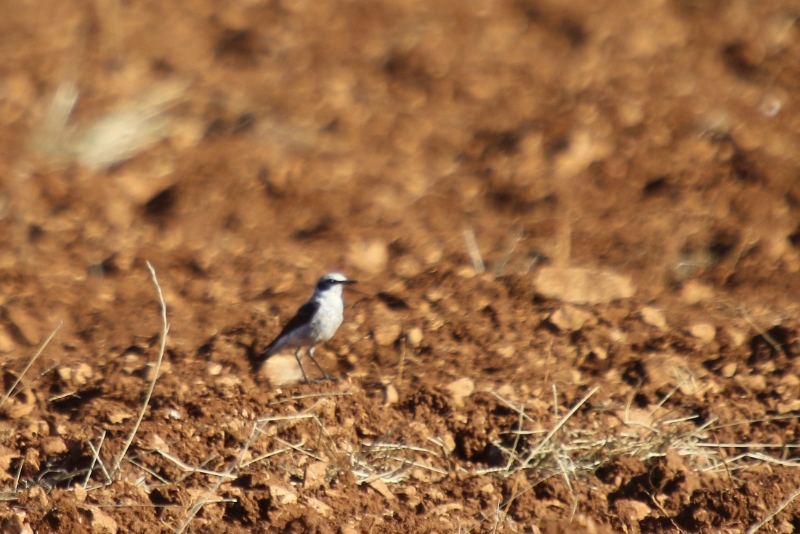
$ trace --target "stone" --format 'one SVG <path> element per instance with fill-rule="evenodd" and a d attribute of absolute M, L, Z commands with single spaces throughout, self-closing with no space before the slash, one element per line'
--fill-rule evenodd
<path fill-rule="evenodd" d="M 322 501 L 314 498 L 308 497 L 306 501 L 308 505 L 323 517 L 329 517 L 332 513 L 332 507 L 328 505 Z"/>
<path fill-rule="evenodd" d="M 387 320 L 379 324 L 373 331 L 373 336 L 377 344 L 383 346 L 388 346 L 393 344 L 399 336 L 401 332 L 401 328 L 399 324 Z"/>
<path fill-rule="evenodd" d="M 688 280 L 683 285 L 681 292 L 681 299 L 688 304 L 694 304 L 705 301 L 709 301 L 713 299 L 714 293 L 713 288 L 709 285 L 693 280 Z"/>
<path fill-rule="evenodd" d="M 459 406 L 463 406 L 463 399 L 470 396 L 475 391 L 475 384 L 473 380 L 465 377 L 454 381 L 447 385 L 446 389 L 450 394 L 455 404 Z"/>
<path fill-rule="evenodd" d="M 575 304 L 593 304 L 606 303 L 616 300 L 631 298 L 637 290 L 630 277 L 609 271 L 601 271 L 582 268 L 571 268 L 543 267 L 538 271 L 535 281 L 536 291 L 545 297 Z"/>
<path fill-rule="evenodd" d="M 6 321 L 14 328 L 15 337 L 21 338 L 18 340 L 30 345 L 36 345 L 40 340 L 40 334 L 37 322 L 33 317 L 21 308 L 13 307 L 6 305 L 3 309 Z"/>
<path fill-rule="evenodd" d="M 207 373 L 212 376 L 218 376 L 222 371 L 223 367 L 221 363 L 217 362 L 210 362 L 207 367 Z"/>
<path fill-rule="evenodd" d="M 587 323 L 591 321 L 594 317 L 591 313 L 571 305 L 564 305 L 551 314 L 549 318 L 550 322 L 563 332 L 574 332 L 579 330 Z"/>
<path fill-rule="evenodd" d="M 418 327 L 413 327 L 415 328 L 410 329 L 407 335 L 407 341 L 410 347 L 414 348 L 418 348 L 421 343 L 423 338 L 423 334 L 422 329 Z"/>
<path fill-rule="evenodd" d="M 294 504 L 297 502 L 298 498 L 297 494 L 291 490 L 277 485 L 272 485 L 268 487 L 269 491 L 270 497 L 277 505 L 285 505 Z"/>
<path fill-rule="evenodd" d="M 666 330 L 667 326 L 667 322 L 663 312 L 659 309 L 651 306 L 645 306 L 640 311 L 640 315 L 644 323 L 662 330 Z"/>
<path fill-rule="evenodd" d="M 269 381 L 272 386 L 277 387 L 301 381 L 303 380 L 302 372 L 294 356 L 287 354 L 276 354 L 267 359 L 262 368 L 261 372 Z"/>
<path fill-rule="evenodd" d="M 383 404 L 386 405 L 396 404 L 399 400 L 399 396 L 398 392 L 396 388 L 392 383 L 389 383 L 384 386 L 384 400 Z"/>
<path fill-rule="evenodd" d="M 91 506 L 87 507 L 91 513 L 91 532 L 94 534 L 116 534 L 118 531 L 118 525 L 114 519 L 99 508 Z"/>
<path fill-rule="evenodd" d="M 378 239 L 375 239 L 352 244 L 347 255 L 347 259 L 348 263 L 353 265 L 360 270 L 370 274 L 376 274 L 380 273 L 385 269 L 389 256 L 387 244 L 383 241 Z"/>
<path fill-rule="evenodd" d="M 68 450 L 66 445 L 63 439 L 59 437 L 50 437 L 43 440 L 42 449 L 45 455 L 49 457 L 64 453 Z"/>
<path fill-rule="evenodd" d="M 731 362 L 726 364 L 722 367 L 721 372 L 722 376 L 726 378 L 730 378 L 734 376 L 737 370 L 737 362 Z"/>
<path fill-rule="evenodd" d="M 652 511 L 650 507 L 644 503 L 640 501 L 632 499 L 621 499 L 615 502 L 616 509 L 619 516 L 633 522 L 638 522 L 644 519 L 650 515 Z"/>
<path fill-rule="evenodd" d="M 698 323 L 691 326 L 689 330 L 690 334 L 704 343 L 707 344 L 714 340 L 716 336 L 716 328 L 712 324 L 708 323 Z"/>
<path fill-rule="evenodd" d="M 322 461 L 315 461 L 306 466 L 304 480 L 304 489 L 313 489 L 327 485 L 326 484 L 326 479 L 329 463 Z"/>

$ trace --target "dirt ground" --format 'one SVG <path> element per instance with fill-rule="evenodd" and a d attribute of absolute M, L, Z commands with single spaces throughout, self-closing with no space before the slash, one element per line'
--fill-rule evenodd
<path fill-rule="evenodd" d="M 800 421 L 800 135 L 800 9 L 794 0 L 383 0 L 95 1 L 2 2 L 0 17 L 0 531 L 14 533 L 119 532 L 422 533 L 793 532 L 800 527 Z M 317 350 L 318 359 L 339 381 L 301 383 L 291 352 L 255 367 L 254 360 L 309 294 L 317 278 L 333 269 L 360 281 L 346 296 L 345 322 L 333 340 Z M 166 304 L 169 328 L 160 366 L 161 308 L 147 262 L 153 266 Z"/>

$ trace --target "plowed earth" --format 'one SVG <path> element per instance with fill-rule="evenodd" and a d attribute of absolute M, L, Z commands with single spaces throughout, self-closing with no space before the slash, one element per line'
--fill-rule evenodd
<path fill-rule="evenodd" d="M 387 532 L 742 532 L 764 520 L 761 532 L 791 533 L 800 526 L 798 437 L 800 341 L 800 30 L 797 4 L 788 0 L 678 0 L 242 1 L 184 1 L 4 2 L 0 5 L 0 355 L 0 520 L 3 532 Z M 346 294 L 346 321 L 334 339 L 317 350 L 318 360 L 340 381 L 300 383 L 292 354 L 277 356 L 260 369 L 252 362 L 306 298 L 319 275 L 336 269 L 361 282 Z M 156 269 L 170 324 L 162 364 L 158 367 L 162 330 L 159 299 L 146 262 Z"/>

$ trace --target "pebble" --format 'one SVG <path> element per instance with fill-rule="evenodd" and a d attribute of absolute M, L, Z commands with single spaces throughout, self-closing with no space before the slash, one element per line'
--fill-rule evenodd
<path fill-rule="evenodd" d="M 326 483 L 326 477 L 329 464 L 328 462 L 320 461 L 313 462 L 306 467 L 304 479 L 304 489 L 313 489 L 324 486 Z"/>
<path fill-rule="evenodd" d="M 455 404 L 459 406 L 463 405 L 463 399 L 470 396 L 475 391 L 475 384 L 472 379 L 464 377 L 464 378 L 459 379 L 452 382 L 446 386 L 447 391 L 449 392 Z"/>
<path fill-rule="evenodd" d="M 681 293 L 681 299 L 688 304 L 695 304 L 704 301 L 708 301 L 712 299 L 714 294 L 713 288 L 709 285 L 698 282 L 694 280 L 689 280 L 684 283 Z"/>
<path fill-rule="evenodd" d="M 22 340 L 29 345 L 36 345 L 40 340 L 40 335 L 37 324 L 33 317 L 22 309 L 5 306 L 4 309 L 6 320 L 14 326 L 15 326 Z"/>
<path fill-rule="evenodd" d="M 274 387 L 278 387 L 303 380 L 302 372 L 293 355 L 285 354 L 277 354 L 267 359 L 262 368 L 262 372 Z"/>
<path fill-rule="evenodd" d="M 54 456 L 68 451 L 67 447 L 63 439 L 59 437 L 50 437 L 43 440 L 42 449 L 46 456 Z"/>
<path fill-rule="evenodd" d="M 692 336 L 707 344 L 714 340 L 716 336 L 716 328 L 712 324 L 708 323 L 698 323 L 691 326 L 689 330 Z"/>
<path fill-rule="evenodd" d="M 644 323 L 657 328 L 664 331 L 667 327 L 667 322 L 663 312 L 659 309 L 651 306 L 645 306 L 640 311 L 640 315 Z"/>
<path fill-rule="evenodd" d="M 388 321 L 385 321 L 378 325 L 373 331 L 373 336 L 378 345 L 384 346 L 388 346 L 394 343 L 401 333 L 401 328 L 399 324 Z"/>
<path fill-rule="evenodd" d="M 347 261 L 362 271 L 372 274 L 378 274 L 384 270 L 388 261 L 389 254 L 387 245 L 383 240 L 376 239 L 355 243 L 351 245 L 347 257 Z"/>
<path fill-rule="evenodd" d="M 563 332 L 574 332 L 579 330 L 587 323 L 595 317 L 590 313 L 574 306 L 564 305 L 550 315 L 549 321 Z"/>
<path fill-rule="evenodd" d="M 384 400 L 383 404 L 386 405 L 396 404 L 399 400 L 399 396 L 398 392 L 396 388 L 393 384 L 389 383 L 384 386 Z"/>
<path fill-rule="evenodd" d="M 574 304 L 592 304 L 607 303 L 615 300 L 631 298 L 636 293 L 636 288 L 630 277 L 609 271 L 598 271 L 582 268 L 571 268 L 543 267 L 538 271 L 535 281 L 536 290 L 545 297 L 560 300 Z"/>
<path fill-rule="evenodd" d="M 737 362 L 732 362 L 723 366 L 721 370 L 722 377 L 730 378 L 734 376 L 737 370 Z"/>
<path fill-rule="evenodd" d="M 295 504 L 298 498 L 296 493 L 281 486 L 276 485 L 272 485 L 268 487 L 269 491 L 270 497 L 277 505 L 282 505 Z"/>
<path fill-rule="evenodd" d="M 407 335 L 407 340 L 409 345 L 413 348 L 418 348 L 421 343 L 423 338 L 423 334 L 422 329 L 418 327 L 413 327 L 415 328 L 410 329 Z"/>
<path fill-rule="evenodd" d="M 89 508 L 91 512 L 91 532 L 94 534 L 117 534 L 118 530 L 118 525 L 113 518 L 98 508 L 91 505 Z"/>

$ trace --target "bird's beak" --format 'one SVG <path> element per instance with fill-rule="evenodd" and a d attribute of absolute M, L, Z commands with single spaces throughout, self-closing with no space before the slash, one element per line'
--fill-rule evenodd
<path fill-rule="evenodd" d="M 357 283 L 357 281 L 355 280 L 347 280 L 340 282 L 344 285 L 351 285 Z"/>

